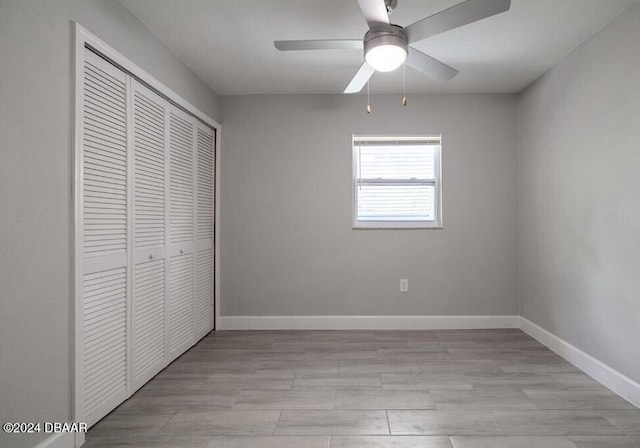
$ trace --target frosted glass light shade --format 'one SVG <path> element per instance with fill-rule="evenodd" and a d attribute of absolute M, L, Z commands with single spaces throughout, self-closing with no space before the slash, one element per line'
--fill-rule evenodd
<path fill-rule="evenodd" d="M 365 59 L 368 64 L 377 71 L 384 72 L 389 72 L 398 68 L 405 60 L 407 56 L 407 51 L 403 48 L 399 46 L 390 44 L 384 44 L 369 48 L 365 55 Z"/>

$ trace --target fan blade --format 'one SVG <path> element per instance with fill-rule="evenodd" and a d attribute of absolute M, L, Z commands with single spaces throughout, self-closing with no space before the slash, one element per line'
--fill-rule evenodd
<path fill-rule="evenodd" d="M 363 14 L 369 26 L 370 27 L 381 23 L 386 24 L 390 24 L 389 18 L 384 0 L 358 0 L 358 3 Z"/>
<path fill-rule="evenodd" d="M 417 22 L 404 28 L 407 34 L 409 43 L 413 43 L 434 35 L 510 10 L 511 0 L 467 0 Z"/>
<path fill-rule="evenodd" d="M 364 62 L 363 64 L 356 73 L 353 77 L 348 85 L 345 89 L 343 93 L 347 94 L 352 93 L 356 93 L 360 92 L 366 83 L 368 81 L 375 71 L 368 63 Z"/>
<path fill-rule="evenodd" d="M 363 40 L 285 40 L 283 41 L 274 41 L 274 45 L 278 50 L 283 51 L 312 50 L 333 50 L 356 49 L 363 50 Z"/>
<path fill-rule="evenodd" d="M 409 46 L 408 51 L 408 56 L 406 62 L 407 65 L 433 79 L 442 82 L 448 81 L 457 75 L 460 72 L 454 68 L 427 55 Z"/>

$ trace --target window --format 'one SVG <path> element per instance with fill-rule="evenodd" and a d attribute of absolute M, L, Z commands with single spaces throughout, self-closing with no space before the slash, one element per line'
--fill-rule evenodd
<path fill-rule="evenodd" d="M 353 136 L 353 208 L 354 228 L 438 228 L 442 226 L 441 213 L 441 186 L 440 171 L 441 135 L 409 136 Z"/>

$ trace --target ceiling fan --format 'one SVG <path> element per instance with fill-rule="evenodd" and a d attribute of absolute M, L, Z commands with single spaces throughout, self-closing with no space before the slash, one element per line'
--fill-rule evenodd
<path fill-rule="evenodd" d="M 406 61 L 406 65 L 438 81 L 445 82 L 456 76 L 460 72 L 454 68 L 415 49 L 410 45 L 426 38 L 509 10 L 512 0 L 467 0 L 405 27 L 390 23 L 389 14 L 396 8 L 397 0 L 357 0 L 369 27 L 362 40 L 286 40 L 274 42 L 275 47 L 281 51 L 340 49 L 363 49 L 365 61 L 352 78 L 343 93 L 357 93 L 363 88 L 375 71 L 388 72 L 400 67 Z"/>

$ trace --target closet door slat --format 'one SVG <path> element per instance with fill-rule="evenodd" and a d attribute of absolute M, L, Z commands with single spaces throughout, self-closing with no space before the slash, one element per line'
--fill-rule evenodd
<path fill-rule="evenodd" d="M 83 373 L 85 410 L 87 422 L 92 425 L 112 409 L 105 410 L 104 403 L 119 396 L 126 397 L 126 373 L 127 365 L 126 342 L 126 304 L 127 300 L 126 281 L 126 268 L 122 267 L 107 271 L 85 275 L 85 285 L 84 298 L 87 305 L 84 312 L 84 348 L 83 357 L 85 369 Z M 117 288 L 112 295 L 99 297 L 101 293 L 100 284 L 101 280 L 105 282 L 116 283 Z M 105 367 L 99 362 L 110 353 L 110 364 Z M 101 307 L 93 306 L 95 296 L 100 303 Z M 109 313 L 103 310 L 109 307 L 115 311 Z"/>
<path fill-rule="evenodd" d="M 196 195 L 196 120 L 171 104 L 168 110 L 168 126 L 167 139 L 169 155 L 168 179 L 169 189 L 169 225 L 167 246 L 168 250 L 168 299 L 167 303 L 168 319 L 168 356 L 171 361 L 196 342 L 193 317 L 194 313 L 195 286 L 194 235 L 195 229 Z"/>
<path fill-rule="evenodd" d="M 169 139 L 170 161 L 170 211 L 169 239 L 170 243 L 189 242 L 193 240 L 194 202 L 193 188 L 194 176 L 193 170 L 194 166 L 194 127 L 193 120 L 176 110 L 170 110 L 169 117 Z"/>
<path fill-rule="evenodd" d="M 83 153 L 84 217 L 83 224 L 85 235 L 90 231 L 99 233 L 100 237 L 92 239 L 84 238 L 84 254 L 95 257 L 127 252 L 126 244 L 127 236 L 126 228 L 105 225 L 111 220 L 125 219 L 127 212 L 127 164 L 126 117 L 113 115 L 111 109 L 126 111 L 127 102 L 126 75 L 88 51 L 85 63 L 85 85 L 83 106 L 85 110 L 83 124 Z M 112 137 L 103 143 L 110 145 L 118 154 L 87 141 L 87 136 L 100 135 L 105 132 Z M 105 99 L 96 100 L 100 94 L 105 94 Z"/>
<path fill-rule="evenodd" d="M 168 308 L 170 352 L 175 354 L 183 348 L 191 345 L 194 341 L 193 316 L 193 286 L 194 282 L 193 271 L 193 254 L 175 255 L 169 259 L 169 306 Z"/>
<path fill-rule="evenodd" d="M 196 197 L 197 201 L 196 208 L 197 212 L 196 227 L 196 251 L 195 255 L 196 287 L 194 298 L 194 325 L 197 339 L 201 337 L 213 329 L 214 273 L 214 224 L 215 202 L 215 131 L 197 122 L 196 149 L 197 154 L 196 173 Z"/>
<path fill-rule="evenodd" d="M 135 276 L 133 308 L 133 371 L 135 387 L 141 386 L 164 366 L 165 348 L 165 260 L 161 259 L 135 265 Z"/>
<path fill-rule="evenodd" d="M 133 127 L 133 235 L 134 257 L 132 307 L 132 393 L 161 370 L 166 364 L 166 261 L 165 257 L 166 235 L 166 101 L 161 97 L 138 82 L 134 80 L 131 100 Z"/>
<path fill-rule="evenodd" d="M 211 129 L 202 126 L 198 126 L 197 133 L 197 152 L 198 158 L 197 169 L 197 239 L 213 239 L 214 225 L 214 217 L 215 199 L 214 195 L 215 155 L 214 149 L 215 137 Z"/>
<path fill-rule="evenodd" d="M 213 329 L 213 310 L 214 288 L 214 254 L 212 249 L 207 249 L 196 252 L 196 288 L 194 302 L 194 329 L 197 337 L 201 337 Z"/>
<path fill-rule="evenodd" d="M 135 248 L 165 245 L 165 203 L 164 199 L 165 183 L 165 114 L 164 100 L 139 84 L 135 82 L 133 92 L 134 156 L 134 203 L 135 210 L 134 233 L 134 244 Z M 154 191 L 154 202 L 150 204 L 146 193 L 149 189 Z M 140 232 L 148 224 L 144 239 Z M 150 213 L 140 213 L 143 209 Z"/>
<path fill-rule="evenodd" d="M 82 380 L 84 419 L 91 426 L 127 397 L 127 371 L 128 367 L 127 332 L 129 232 L 128 210 L 130 206 L 128 196 L 128 125 L 127 121 L 128 83 L 126 74 L 86 49 L 82 81 L 82 186 L 81 191 L 83 272 L 82 279 Z"/>

